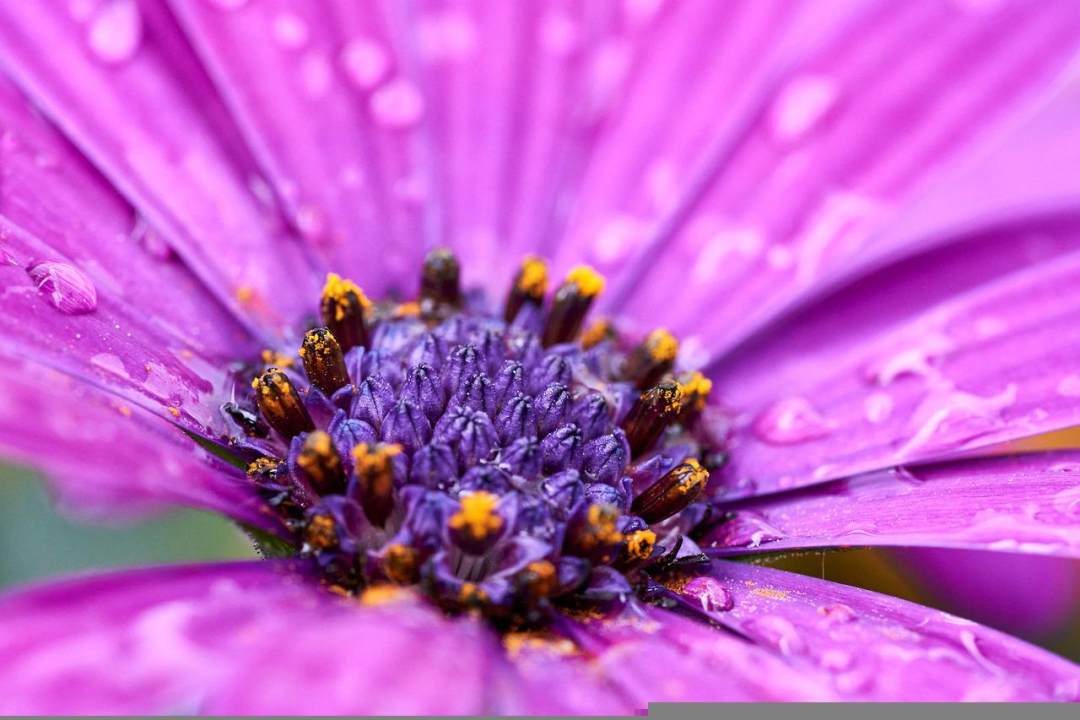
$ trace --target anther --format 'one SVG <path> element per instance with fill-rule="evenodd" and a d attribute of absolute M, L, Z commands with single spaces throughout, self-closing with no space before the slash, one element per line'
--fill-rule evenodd
<path fill-rule="evenodd" d="M 683 396 L 683 408 L 680 414 L 680 421 L 685 423 L 699 415 L 705 407 L 712 388 L 712 382 L 697 370 L 679 375 L 678 380 Z"/>
<path fill-rule="evenodd" d="M 624 376 L 635 384 L 639 390 L 651 387 L 672 369 L 679 347 L 677 339 L 667 330 L 657 329 L 650 333 L 630 355 L 624 369 Z"/>
<path fill-rule="evenodd" d="M 338 342 L 329 329 L 324 327 L 311 330 L 305 334 L 302 345 L 298 352 L 302 360 L 307 375 L 312 384 L 329 397 L 337 390 L 349 383 L 349 379 L 342 350 Z"/>
<path fill-rule="evenodd" d="M 635 498 L 631 506 L 631 511 L 650 524 L 659 522 L 668 518 L 683 510 L 700 496 L 708 483 L 709 473 L 696 460 L 692 458 L 673 469 Z"/>
<path fill-rule="evenodd" d="M 336 450 L 330 435 L 324 431 L 316 430 L 306 436 L 296 460 L 298 468 L 305 478 L 320 495 L 344 493 L 346 484 L 346 478 L 341 459 Z"/>
<path fill-rule="evenodd" d="M 303 432 L 314 430 L 314 424 L 299 394 L 285 373 L 278 369 L 272 367 L 267 369 L 252 382 L 260 412 L 268 424 L 282 436 L 289 439 Z"/>
<path fill-rule="evenodd" d="M 652 447 L 668 425 L 675 420 L 682 408 L 682 394 L 679 386 L 673 382 L 663 382 L 642 393 L 638 400 L 634 403 L 622 424 L 631 450 L 631 457 L 636 458 Z"/>
<path fill-rule="evenodd" d="M 467 552 L 478 555 L 484 553 L 497 540 L 504 525 L 504 521 L 497 510 L 499 498 L 490 492 L 478 491 L 461 496 L 460 509 L 449 518 L 448 523 L 451 537 L 457 545 Z"/>
<path fill-rule="evenodd" d="M 264 438 L 269 435 L 270 429 L 266 424 L 262 422 L 256 414 L 248 410 L 242 408 L 233 402 L 227 402 L 222 405 L 221 411 L 227 416 L 247 435 L 253 437 Z"/>
<path fill-rule="evenodd" d="M 318 514 L 310 517 L 304 529 L 304 538 L 306 545 L 317 551 L 331 550 L 339 544 L 335 523 L 331 515 Z"/>
<path fill-rule="evenodd" d="M 422 313 L 428 314 L 431 309 L 440 305 L 457 306 L 460 302 L 460 266 L 458 260 L 450 250 L 443 248 L 430 251 L 423 261 L 420 292 Z"/>
<path fill-rule="evenodd" d="M 358 286 L 334 273 L 329 273 L 322 293 L 320 307 L 323 323 L 337 341 L 343 354 L 355 347 L 364 347 L 368 345 L 368 333 L 365 314 L 371 306 L 371 302 Z"/>
<path fill-rule="evenodd" d="M 548 289 L 548 269 L 546 261 L 534 256 L 527 256 L 523 261 L 507 297 L 504 312 L 504 321 L 509 324 L 513 321 L 522 307 L 527 304 L 541 306 Z"/>
<path fill-rule="evenodd" d="M 590 349 L 606 341 L 615 339 L 616 335 L 614 327 L 608 319 L 601 318 L 588 325 L 582 333 L 580 342 L 584 350 Z"/>
<path fill-rule="evenodd" d="M 633 531 L 627 535 L 625 539 L 624 554 L 625 560 L 629 563 L 638 563 L 649 559 L 652 555 L 656 541 L 656 535 L 654 531 L 647 529 Z"/>
<path fill-rule="evenodd" d="M 604 279 L 595 270 L 586 266 L 578 266 L 571 270 L 566 279 L 556 292 L 542 335 L 542 342 L 545 347 L 571 341 L 576 338 L 581 328 L 583 321 L 595 298 L 604 288 Z"/>
<path fill-rule="evenodd" d="M 558 584 L 558 577 L 556 567 L 549 560 L 540 560 L 529 563 L 519 574 L 519 582 L 527 597 L 536 600 L 548 597 L 554 592 Z"/>
<path fill-rule="evenodd" d="M 622 533 L 618 531 L 617 523 L 619 516 L 618 508 L 613 505 L 605 503 L 594 503 L 589 505 L 572 519 L 567 530 L 565 542 L 569 554 L 593 558 L 601 561 L 610 560 L 610 553 L 623 539 Z"/>
<path fill-rule="evenodd" d="M 417 551 L 413 548 L 400 543 L 392 543 L 385 548 L 382 565 L 384 574 L 393 582 L 399 585 L 411 585 L 419 580 L 419 557 Z"/>
<path fill-rule="evenodd" d="M 402 453 L 401 445 L 389 445 L 379 444 L 372 446 L 365 443 L 357 446 L 353 451 L 358 498 L 365 515 L 372 524 L 378 527 L 383 527 L 394 506 L 394 487 L 392 461 L 394 457 Z"/>

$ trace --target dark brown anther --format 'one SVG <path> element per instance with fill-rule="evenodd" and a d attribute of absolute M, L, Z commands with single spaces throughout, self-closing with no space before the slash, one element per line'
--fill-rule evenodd
<path fill-rule="evenodd" d="M 299 394 L 285 373 L 274 367 L 267 369 L 252 382 L 260 412 L 267 423 L 283 437 L 289 439 L 303 432 L 314 430 L 314 424 Z"/>
<path fill-rule="evenodd" d="M 595 503 L 590 505 L 569 522 L 564 543 L 566 551 L 570 554 L 589 558 L 598 562 L 609 562 L 614 558 L 614 554 L 624 537 L 617 527 L 617 522 L 620 515 L 618 508 L 608 503 Z"/>
<path fill-rule="evenodd" d="M 529 256 L 524 259 L 508 294 L 504 310 L 504 319 L 505 323 L 511 323 L 524 305 L 529 304 L 538 306 L 542 304 L 548 288 L 548 271 L 547 264 L 543 259 L 533 256 Z"/>
<path fill-rule="evenodd" d="M 401 446 L 396 444 L 389 445 L 379 444 L 370 447 L 367 443 L 360 443 L 353 451 L 353 456 L 360 504 L 368 520 L 377 527 L 383 527 L 394 506 L 394 487 L 392 459 L 403 452 Z"/>
<path fill-rule="evenodd" d="M 678 381 L 683 394 L 683 408 L 678 419 L 682 424 L 686 425 L 693 421 L 704 410 L 712 387 L 712 381 L 705 377 L 701 372 L 693 371 L 679 375 Z"/>
<path fill-rule="evenodd" d="M 648 335 L 629 356 L 623 373 L 626 379 L 635 382 L 637 389 L 642 390 L 655 384 L 672 369 L 679 347 L 677 339 L 667 330 L 657 329 Z"/>
<path fill-rule="evenodd" d="M 337 547 L 339 543 L 335 523 L 332 517 L 328 515 L 313 515 L 307 522 L 304 528 L 304 538 L 305 544 L 314 550 L 319 551 L 331 550 Z"/>
<path fill-rule="evenodd" d="M 337 341 L 343 354 L 355 347 L 366 347 L 369 339 L 366 314 L 371 305 L 370 301 L 358 286 L 334 273 L 329 273 L 321 295 L 320 310 L 323 323 Z"/>
<path fill-rule="evenodd" d="M 679 385 L 674 382 L 665 381 L 643 392 L 623 421 L 622 426 L 631 449 L 631 456 L 636 458 L 651 448 L 665 430 L 678 416 L 682 409 L 682 393 Z"/>
<path fill-rule="evenodd" d="M 337 390 L 349 383 L 349 378 L 342 350 L 334 335 L 326 328 L 316 328 L 306 333 L 299 353 L 307 375 L 312 384 L 329 397 Z"/>
<path fill-rule="evenodd" d="M 227 402 L 222 405 L 222 412 L 241 428 L 245 434 L 251 437 L 265 438 L 269 435 L 270 429 L 266 424 L 262 422 L 256 414 L 248 410 L 242 408 L 233 402 Z"/>
<path fill-rule="evenodd" d="M 578 335 L 585 317 L 595 298 L 603 290 L 604 280 L 595 270 L 586 266 L 578 266 L 571 270 L 566 279 L 556 292 L 545 325 L 542 336 L 542 343 L 545 347 L 574 340 Z"/>
<path fill-rule="evenodd" d="M 410 585 L 416 583 L 419 579 L 419 555 L 414 548 L 399 543 L 395 543 L 386 547 L 383 557 L 383 570 L 388 579 L 399 585 Z"/>
<path fill-rule="evenodd" d="M 422 270 L 420 294 L 422 305 L 445 305 L 456 306 L 460 304 L 460 266 L 456 257 L 449 249 L 439 248 L 428 253 L 424 260 Z"/>
<path fill-rule="evenodd" d="M 558 581 L 557 569 L 553 563 L 547 560 L 540 560 L 528 564 L 520 573 L 518 577 L 521 588 L 531 600 L 538 600 L 550 596 L 556 589 Z"/>
<path fill-rule="evenodd" d="M 582 348 L 588 350 L 606 341 L 613 340 L 618 336 L 613 325 L 609 320 L 601 318 L 587 326 L 581 335 L 580 341 Z"/>
<path fill-rule="evenodd" d="M 630 510 L 650 524 L 662 521 L 682 511 L 700 496 L 708 483 L 709 473 L 694 459 L 690 459 L 673 469 L 635 498 Z"/>
<path fill-rule="evenodd" d="M 344 468 L 330 436 L 324 431 L 316 430 L 306 436 L 297 458 L 297 464 L 300 471 L 313 488 L 321 495 L 340 494 L 345 491 L 346 479 Z"/>

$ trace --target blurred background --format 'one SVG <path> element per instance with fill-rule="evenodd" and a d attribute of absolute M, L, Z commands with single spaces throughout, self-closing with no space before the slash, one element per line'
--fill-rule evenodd
<path fill-rule="evenodd" d="M 769 558 L 768 564 L 804 574 L 875 590 L 953 612 L 1030 640 L 1080 662 L 1080 562 L 1051 558 L 963 551 L 854 549 Z M 179 511 L 135 523 L 105 526 L 60 516 L 52 507 L 45 487 L 33 471 L 0 464 L 0 590 L 62 574 L 105 568 L 257 557 L 249 540 L 228 521 L 203 512 Z"/>

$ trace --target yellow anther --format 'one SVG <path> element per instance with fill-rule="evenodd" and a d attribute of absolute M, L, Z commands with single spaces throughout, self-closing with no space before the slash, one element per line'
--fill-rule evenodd
<path fill-rule="evenodd" d="M 498 497 L 488 492 L 478 491 L 462 497 L 460 503 L 460 510 L 450 517 L 449 524 L 451 529 L 463 531 L 476 540 L 482 540 L 492 533 L 498 532 L 503 527 L 503 520 L 496 512 Z"/>
<path fill-rule="evenodd" d="M 318 550 L 327 550 L 336 546 L 338 541 L 335 524 L 332 518 L 327 515 L 318 515 L 313 517 L 305 529 L 305 541 L 312 548 Z"/>
<path fill-rule="evenodd" d="M 486 592 L 480 587 L 474 583 L 470 582 L 464 582 L 461 587 L 458 594 L 458 600 L 463 604 L 472 605 L 485 603 L 488 597 Z"/>
<path fill-rule="evenodd" d="M 657 362 L 669 362 L 674 360 L 678 354 L 679 346 L 678 340 L 669 332 L 665 329 L 657 329 L 650 333 L 646 340 L 644 345 L 652 359 Z"/>
<path fill-rule="evenodd" d="M 656 538 L 656 534 L 652 530 L 646 529 L 633 532 L 628 535 L 626 539 L 627 544 L 626 547 L 629 558 L 633 560 L 643 560 L 648 559 L 651 555 L 655 546 Z"/>
<path fill-rule="evenodd" d="M 360 604 L 367 606 L 379 606 L 386 605 L 406 600 L 412 596 L 410 592 L 392 584 L 385 583 L 370 586 L 363 591 L 359 597 Z"/>
<path fill-rule="evenodd" d="M 292 357 L 271 349 L 264 349 L 261 353 L 261 358 L 263 365 L 269 366 L 286 367 L 293 367 L 294 361 Z"/>
<path fill-rule="evenodd" d="M 684 407 L 699 411 L 704 408 L 712 388 L 712 381 L 697 370 L 679 377 L 679 383 L 683 398 Z"/>
<path fill-rule="evenodd" d="M 357 285 L 350 280 L 343 278 L 335 273 L 328 273 L 322 293 L 324 306 L 329 302 L 333 302 L 334 319 L 340 322 L 344 320 L 349 306 L 349 296 L 353 294 L 364 309 L 371 307 L 371 302 Z"/>
<path fill-rule="evenodd" d="M 417 581 L 418 557 L 416 550 L 411 547 L 398 543 L 388 545 L 385 551 L 383 565 L 384 571 L 390 580 L 400 585 L 407 585 Z"/>
<path fill-rule="evenodd" d="M 548 286 L 548 265 L 543 259 L 533 256 L 528 256 L 523 260 L 516 284 L 517 289 L 523 294 L 535 299 L 541 298 L 546 294 Z"/>
<path fill-rule="evenodd" d="M 587 297 L 594 297 L 598 295 L 603 291 L 605 284 L 604 277 L 590 267 L 585 265 L 580 265 L 571 269 L 567 276 L 567 282 L 575 285 L 582 296 Z"/>
<path fill-rule="evenodd" d="M 623 535 L 617 530 L 616 523 L 618 512 L 613 506 L 606 504 L 592 504 L 587 510 L 588 533 L 594 544 L 607 545 L 613 545 L 622 541 Z"/>
<path fill-rule="evenodd" d="M 581 344 L 584 349 L 589 349 L 614 336 L 614 330 L 612 324 L 607 319 L 598 319 L 587 327 L 583 332 L 581 338 Z"/>

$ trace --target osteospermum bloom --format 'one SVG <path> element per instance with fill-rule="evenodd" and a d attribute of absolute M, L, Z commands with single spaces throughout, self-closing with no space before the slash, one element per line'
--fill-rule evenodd
<path fill-rule="evenodd" d="M 0 710 L 24 712 L 631 712 L 659 700 L 802 699 L 1078 699 L 1080 667 L 972 622 L 863 590 L 729 560 L 761 552 L 855 545 L 954 547 L 1075 557 L 1080 547 L 1080 458 L 1075 451 L 1003 454 L 1003 444 L 1080 422 L 1080 271 L 1069 76 L 1080 20 L 1075 2 L 695 2 L 405 3 L 108 0 L 0 4 L 0 246 L 7 260 L 0 302 L 0 440 L 10 456 L 45 470 L 65 507 L 114 516 L 177 503 L 227 514 L 255 537 L 267 560 L 131 571 L 58 582 L 0 598 Z"/>

